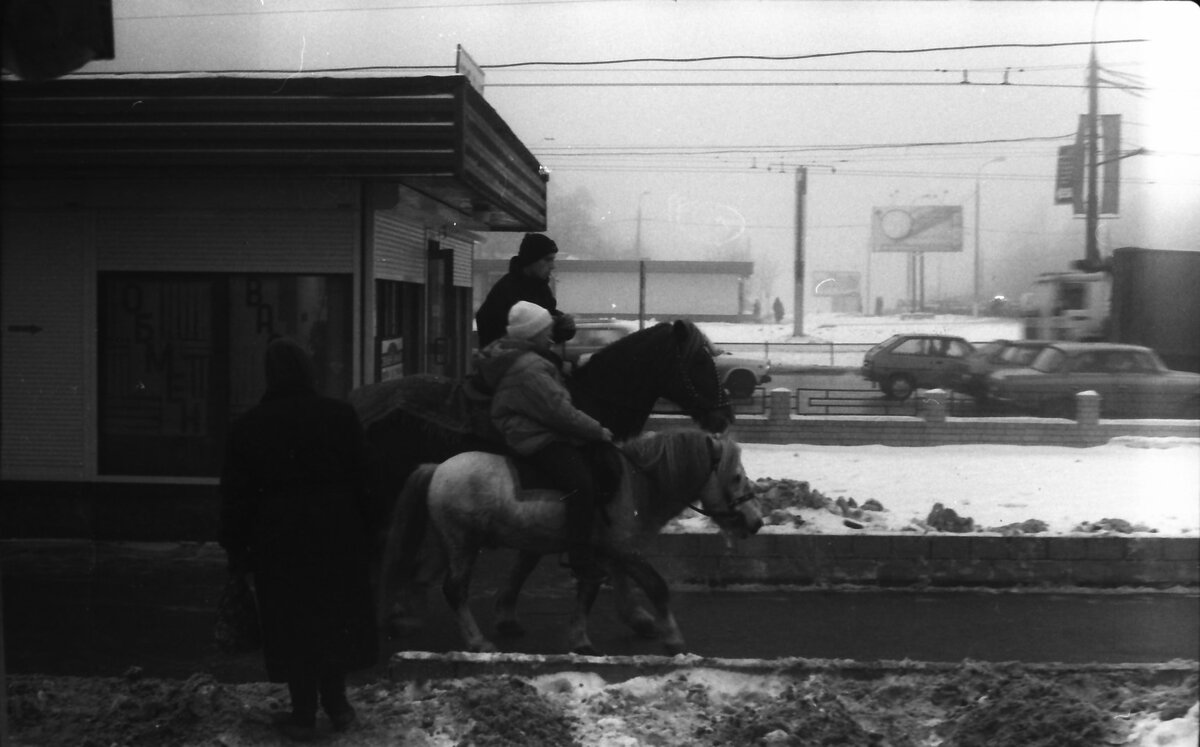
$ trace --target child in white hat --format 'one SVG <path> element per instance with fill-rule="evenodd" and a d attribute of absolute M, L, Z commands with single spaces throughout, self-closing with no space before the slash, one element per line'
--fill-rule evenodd
<path fill-rule="evenodd" d="M 591 539 L 597 492 L 592 469 L 579 447 L 596 442 L 612 442 L 612 433 L 590 416 L 574 406 L 560 370 L 561 360 L 552 350 L 553 318 L 547 309 L 527 301 L 519 301 L 509 310 L 506 334 L 480 351 L 479 372 L 486 386 L 494 392 L 490 413 L 493 423 L 503 436 L 509 448 L 544 472 L 566 495 L 568 562 L 578 579 L 597 583 L 604 578 L 604 572 L 595 560 Z"/>

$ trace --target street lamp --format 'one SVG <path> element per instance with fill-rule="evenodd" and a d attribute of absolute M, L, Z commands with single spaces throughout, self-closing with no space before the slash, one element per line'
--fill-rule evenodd
<path fill-rule="evenodd" d="M 980 208 L 981 176 L 984 169 L 991 164 L 1006 161 L 1005 156 L 998 156 L 981 165 L 977 171 L 975 181 L 974 209 L 975 213 L 974 230 L 974 298 L 977 310 L 980 300 L 980 296 L 982 279 L 980 241 Z"/>

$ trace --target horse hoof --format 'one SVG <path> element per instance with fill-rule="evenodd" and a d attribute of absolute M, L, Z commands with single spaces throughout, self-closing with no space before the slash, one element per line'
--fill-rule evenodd
<path fill-rule="evenodd" d="M 512 638 L 523 637 L 526 633 L 522 624 L 514 620 L 504 620 L 497 623 L 496 628 L 499 635 Z"/>
<path fill-rule="evenodd" d="M 572 649 L 572 653 L 585 656 L 600 656 L 600 652 L 591 644 L 580 646 Z"/>

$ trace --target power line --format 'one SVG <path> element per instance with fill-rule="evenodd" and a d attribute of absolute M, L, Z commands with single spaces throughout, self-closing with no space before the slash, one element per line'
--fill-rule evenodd
<path fill-rule="evenodd" d="M 675 58 L 661 57 L 650 57 L 581 61 L 530 61 L 481 65 L 485 70 L 543 65 L 548 66 L 585 66 L 639 63 L 685 63 L 746 60 L 789 61 L 874 54 L 921 54 L 934 52 L 963 51 L 993 49 L 1024 49 L 1138 43 L 1146 43 L 1149 39 L 1119 39 L 1113 40 L 1035 43 L 1005 43 L 932 47 L 901 49 L 867 49 L 788 55 L 723 55 Z"/>
<path fill-rule="evenodd" d="M 793 146 L 783 145 L 761 146 L 730 146 L 696 150 L 687 146 L 643 146 L 655 149 L 653 153 L 629 150 L 630 146 L 587 146 L 591 152 L 579 152 L 575 149 L 562 149 L 555 147 L 533 149 L 540 153 L 557 156 L 614 155 L 625 156 L 651 155 L 658 153 L 677 155 L 716 155 L 733 153 L 760 154 L 765 148 L 770 152 L 799 152 L 856 151 L 861 150 L 1001 144 L 1052 141 L 1075 137 L 1075 131 L 1051 136 L 1034 136 L 1019 138 L 1001 138 L 977 140 L 933 141 L 898 143 Z"/>
<path fill-rule="evenodd" d="M 739 88 L 760 87 L 970 87 L 1081 89 L 1089 89 L 1088 84 L 1052 84 L 997 82 L 961 81 L 937 81 L 915 82 L 890 81 L 872 82 L 828 82 L 806 81 L 770 82 L 762 81 L 728 82 L 704 81 L 682 82 L 573 82 L 551 83 L 488 83 L 487 88 L 557 88 L 561 87 L 580 88 L 626 87 L 631 88 L 704 87 L 735 87 Z M 1146 88 L 1126 85 L 1102 85 L 1096 87 L 1101 90 L 1151 90 Z"/>

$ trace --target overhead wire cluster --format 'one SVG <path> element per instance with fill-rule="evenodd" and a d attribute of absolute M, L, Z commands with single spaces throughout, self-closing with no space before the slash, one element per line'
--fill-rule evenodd
<path fill-rule="evenodd" d="M 1119 39 L 1094 42 L 1021 43 L 965 45 L 900 49 L 861 49 L 790 55 L 727 55 L 677 58 L 649 57 L 594 60 L 539 60 L 483 65 L 484 71 L 539 73 L 544 79 L 525 81 L 503 75 L 500 81 L 489 80 L 488 88 L 628 87 L 637 88 L 700 87 L 853 87 L 858 86 L 903 87 L 947 86 L 1086 89 L 1086 82 L 1039 82 L 1027 80 L 1030 75 L 1081 69 L 1077 65 L 898 68 L 871 66 L 862 68 L 738 67 L 730 63 L 795 62 L 825 58 L 871 55 L 904 55 L 1002 49 L 1019 49 L 1143 43 L 1145 39 Z M 744 173 L 789 173 L 818 159 L 835 173 L 865 176 L 905 176 L 917 173 L 863 166 L 881 161 L 979 159 L 979 146 L 1010 146 L 1025 143 L 1067 143 L 1076 135 L 1073 131 L 1028 137 L 953 141 L 880 143 L 671 146 L 534 144 L 531 149 L 553 170 L 603 172 Z M 1139 94 L 1145 88 L 1141 77 L 1109 67 L 1102 86 Z M 607 80 L 544 80 L 545 73 L 582 72 L 608 75 Z M 805 79 L 761 80 L 764 73 L 804 75 Z M 741 76 L 753 73 L 758 80 L 711 79 L 712 75 Z M 943 178 L 971 178 L 972 174 L 936 174 Z M 663 74 L 687 74 L 688 80 L 663 78 Z M 1042 156 L 1045 150 L 1024 150 L 1025 154 Z M 1022 154 L 1006 147 L 1005 154 L 1014 158 Z M 1006 178 L 1045 179 L 1041 176 L 1010 176 Z M 874 75 L 875 80 L 848 79 L 864 75 Z M 913 79 L 931 75 L 941 80 Z M 713 62 L 724 63 L 723 67 L 711 68 Z M 710 78 L 696 79 L 697 74 L 707 74 Z M 814 75 L 838 77 L 815 79 Z M 947 81 L 947 75 L 962 77 Z M 919 175 L 934 175 L 923 169 Z"/>

